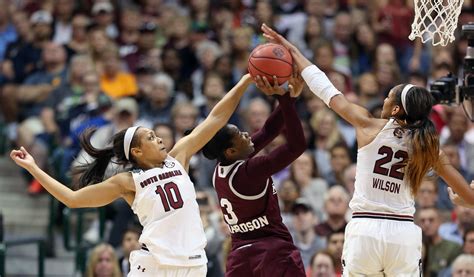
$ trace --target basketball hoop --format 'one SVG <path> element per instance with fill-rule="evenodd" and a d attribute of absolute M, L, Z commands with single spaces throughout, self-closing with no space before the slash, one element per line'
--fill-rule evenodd
<path fill-rule="evenodd" d="M 421 38 L 422 42 L 425 43 L 431 39 L 433 46 L 440 45 L 445 46 L 455 40 L 454 32 L 457 26 L 458 18 L 463 4 L 463 0 L 414 0 L 415 16 L 412 26 L 412 31 L 408 39 L 413 40 L 417 37 Z"/>

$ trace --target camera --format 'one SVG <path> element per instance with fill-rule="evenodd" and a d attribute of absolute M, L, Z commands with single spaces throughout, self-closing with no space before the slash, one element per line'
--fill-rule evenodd
<path fill-rule="evenodd" d="M 471 22 L 462 26 L 462 36 L 466 37 L 468 41 L 468 47 L 463 62 L 463 75 L 461 84 L 458 84 L 458 78 L 450 73 L 450 74 L 435 81 L 430 86 L 430 91 L 437 103 L 444 104 L 449 104 L 454 103 L 459 105 L 462 104 L 465 112 L 469 119 L 474 122 L 473 110 L 474 104 L 474 22 Z"/>

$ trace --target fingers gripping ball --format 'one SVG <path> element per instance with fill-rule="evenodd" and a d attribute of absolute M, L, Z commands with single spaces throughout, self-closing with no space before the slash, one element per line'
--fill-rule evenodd
<path fill-rule="evenodd" d="M 257 46 L 250 55 L 248 63 L 248 68 L 250 75 L 254 78 L 258 75 L 263 77 L 265 76 L 270 83 L 273 84 L 273 76 L 277 76 L 278 84 L 280 85 L 286 82 L 291 77 L 293 69 L 293 61 L 292 57 L 287 49 L 280 45 L 272 43 L 268 43 Z"/>

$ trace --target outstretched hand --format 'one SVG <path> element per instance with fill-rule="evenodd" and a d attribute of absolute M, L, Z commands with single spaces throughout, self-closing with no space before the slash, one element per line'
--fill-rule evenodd
<path fill-rule="evenodd" d="M 281 35 L 268 26 L 264 23 L 263 25 L 262 23 L 261 29 L 263 32 L 263 36 L 268 40 L 273 43 L 279 44 L 283 46 L 289 50 L 292 54 L 298 50 L 297 48 Z"/>
<path fill-rule="evenodd" d="M 34 159 L 26 150 L 23 146 L 18 150 L 12 150 L 10 154 L 11 159 L 18 165 L 28 170 L 30 168 L 35 165 L 35 163 Z"/>
<path fill-rule="evenodd" d="M 292 75 L 292 76 L 289 80 L 289 88 L 290 96 L 294 98 L 298 97 L 301 94 L 304 87 L 305 83 L 303 79 L 299 73 L 298 74 L 298 69 L 296 65 L 293 65 L 294 69 Z"/>
<path fill-rule="evenodd" d="M 276 76 L 273 76 L 273 85 L 271 84 L 265 76 L 261 76 L 257 75 L 255 78 L 256 85 L 258 89 L 259 89 L 263 92 L 268 95 L 273 95 L 275 94 L 280 95 L 284 95 L 286 92 L 283 88 L 278 85 L 278 80 Z"/>
<path fill-rule="evenodd" d="M 463 207 L 472 208 L 474 209 L 474 205 L 472 205 L 468 204 L 465 200 L 452 190 L 451 187 L 448 187 L 448 190 L 449 196 L 452 202 L 456 205 L 463 206 Z M 472 181 L 470 185 L 471 189 L 474 189 L 474 181 Z"/>

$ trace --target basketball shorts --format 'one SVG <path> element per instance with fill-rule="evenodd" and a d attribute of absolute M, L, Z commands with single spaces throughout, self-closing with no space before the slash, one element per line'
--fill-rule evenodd
<path fill-rule="evenodd" d="M 345 229 L 345 238 L 342 257 L 343 272 L 343 276 L 421 276 L 421 270 L 422 266 L 421 261 L 422 237 L 421 229 L 411 221 L 399 221 L 388 219 L 360 218 L 352 218 Z"/>
<path fill-rule="evenodd" d="M 140 249 L 131 252 L 130 257 L 130 271 L 127 277 L 150 277 L 154 276 L 171 277 L 205 277 L 207 272 L 207 265 L 205 264 L 200 266 L 188 267 L 167 266 L 158 264 L 150 252 L 146 250 Z"/>
<path fill-rule="evenodd" d="M 299 250 L 295 247 L 293 243 L 282 239 L 268 238 L 263 240 L 244 245 L 231 251 L 227 260 L 225 277 L 250 277 L 254 276 L 265 277 L 305 277 L 305 272 L 304 267 Z"/>

